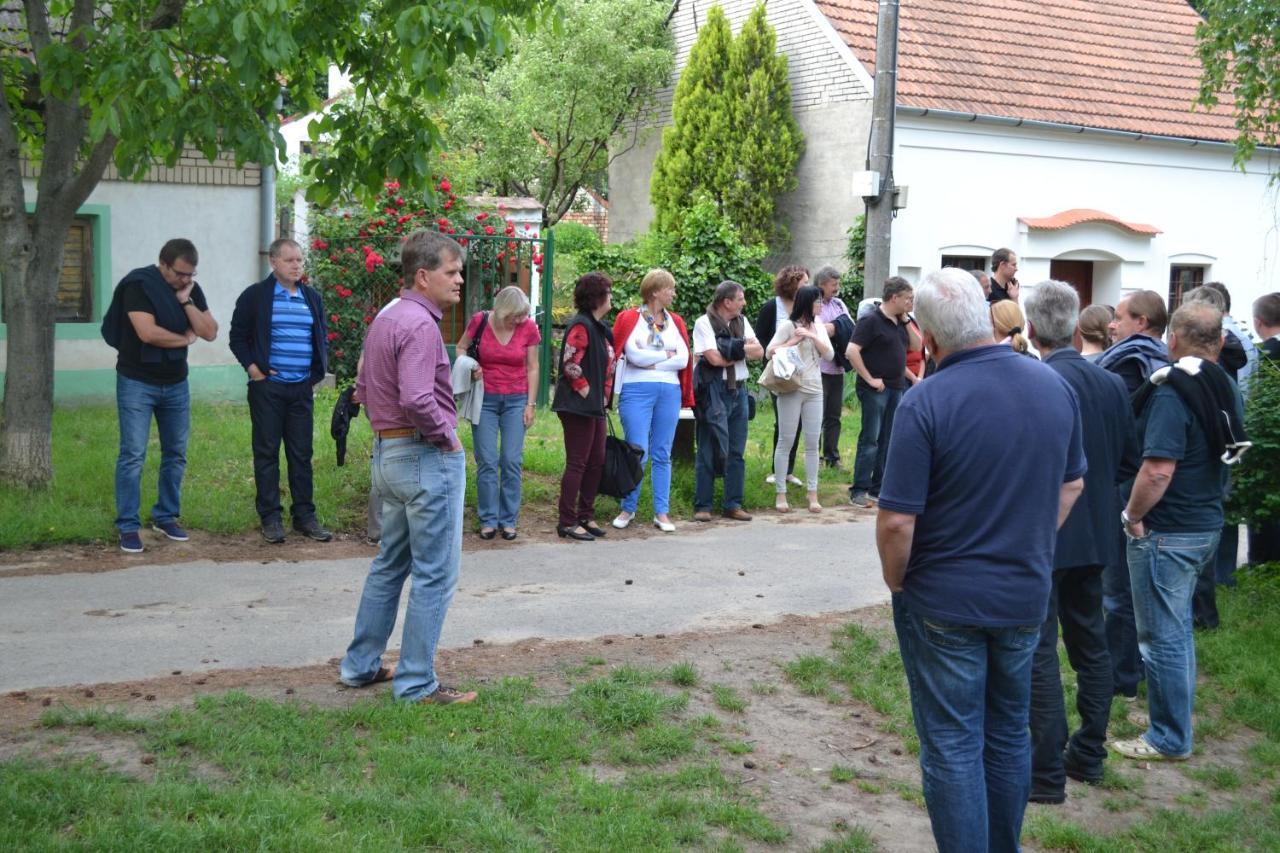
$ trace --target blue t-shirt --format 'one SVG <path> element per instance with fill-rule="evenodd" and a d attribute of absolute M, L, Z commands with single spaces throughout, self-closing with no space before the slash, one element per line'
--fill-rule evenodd
<path fill-rule="evenodd" d="M 312 328 L 313 320 L 310 309 L 300 287 L 291 294 L 278 281 L 274 287 L 271 325 L 270 364 L 275 373 L 267 377 L 270 381 L 281 383 L 296 383 L 309 381 L 312 361 Z"/>
<path fill-rule="evenodd" d="M 1203 430 L 1194 415 L 1171 385 L 1166 383 L 1157 387 L 1144 410 L 1138 417 L 1138 433 L 1141 439 L 1143 459 L 1155 458 L 1176 460 L 1177 467 L 1161 500 L 1146 513 L 1145 526 L 1156 532 L 1206 532 L 1220 530 L 1224 524 L 1223 501 L 1225 465 L 1211 453 Z M 1126 500 L 1133 487 L 1131 480 L 1126 486 Z"/>
<path fill-rule="evenodd" d="M 897 410 L 879 504 L 884 509 L 917 516 L 903 592 L 904 602 L 911 611 L 952 624 L 994 627 L 1039 625 L 1045 618 L 1051 582 L 1061 485 L 1084 476 L 1086 470 L 1080 413 L 1074 391 L 1055 371 L 1002 345 L 987 345 L 949 355 L 932 377 L 908 390 Z"/>

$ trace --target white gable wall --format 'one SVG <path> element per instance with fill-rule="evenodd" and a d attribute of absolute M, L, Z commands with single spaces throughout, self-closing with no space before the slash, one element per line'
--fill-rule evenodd
<path fill-rule="evenodd" d="M 1247 320 L 1252 299 L 1277 289 L 1280 278 L 1280 211 L 1276 187 L 1268 185 L 1267 173 L 1280 167 L 1280 158 L 1273 152 L 1258 154 L 1247 175 L 1232 168 L 1230 146 L 1183 143 L 1003 127 L 928 117 L 906 118 L 898 116 L 895 168 L 897 184 L 909 186 L 909 204 L 894 221 L 891 268 L 913 279 L 938 268 L 942 254 L 987 254 L 1003 245 L 1016 250 L 1020 261 L 1019 280 L 1029 286 L 1048 277 L 1051 259 L 1094 260 L 1093 302 L 1115 304 L 1125 290 L 1150 289 L 1167 295 L 1170 264 L 1206 265 L 1206 280 L 1222 280 L 1232 294 L 1234 316 Z M 1162 232 L 1153 238 L 1134 235 L 1113 225 L 1089 223 L 1058 231 L 1029 230 L 1018 217 L 1047 217 L 1072 208 L 1094 208 L 1129 222 L 1152 225 Z"/>
<path fill-rule="evenodd" d="M 776 0 L 767 5 L 767 18 L 776 31 L 778 51 L 787 55 L 793 112 L 806 138 L 806 147 L 797 169 L 799 188 L 780 201 L 780 215 L 793 232 L 791 250 L 771 260 L 778 266 L 795 261 L 814 267 L 826 263 L 839 263 L 847 242 L 846 231 L 864 206 L 851 192 L 850 174 L 863 167 L 870 122 L 870 78 L 826 20 L 808 0 Z M 610 242 L 624 242 L 646 231 L 654 215 L 649 199 L 650 176 L 661 145 L 660 132 L 642 133 L 634 147 L 615 158 L 610 167 Z M 671 87 L 660 93 L 659 124 L 664 127 L 671 124 L 670 106 L 674 90 L 711 3 L 680 0 L 670 23 L 676 46 L 676 68 Z M 721 4 L 735 36 L 754 7 L 754 0 L 724 0 Z"/>

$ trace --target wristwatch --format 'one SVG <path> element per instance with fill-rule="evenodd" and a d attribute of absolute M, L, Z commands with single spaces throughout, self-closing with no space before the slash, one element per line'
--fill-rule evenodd
<path fill-rule="evenodd" d="M 184 307 L 184 308 L 191 304 L 192 304 L 192 300 L 189 299 L 187 300 L 179 303 L 180 307 Z"/>
<path fill-rule="evenodd" d="M 1130 518 L 1126 510 L 1122 509 L 1121 516 L 1122 525 L 1127 530 L 1142 522 L 1143 518 L 1135 519 Z"/>

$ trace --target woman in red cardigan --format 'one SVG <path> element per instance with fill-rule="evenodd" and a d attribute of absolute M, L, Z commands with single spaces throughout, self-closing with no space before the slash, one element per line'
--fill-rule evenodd
<path fill-rule="evenodd" d="M 646 274 L 640 286 L 641 307 L 621 311 L 613 327 L 613 340 L 619 357 L 614 389 L 619 395 L 618 410 L 627 441 L 645 449 L 645 461 L 651 461 L 651 485 L 655 526 L 665 532 L 676 531 L 669 515 L 669 497 L 671 478 L 671 452 L 681 407 L 693 405 L 692 382 L 692 363 L 687 329 L 682 318 L 669 310 L 675 296 L 675 283 L 671 273 L 656 268 Z M 613 520 L 613 527 L 627 528 L 637 511 L 640 488 L 638 484 L 636 489 L 623 498 L 619 515 Z"/>

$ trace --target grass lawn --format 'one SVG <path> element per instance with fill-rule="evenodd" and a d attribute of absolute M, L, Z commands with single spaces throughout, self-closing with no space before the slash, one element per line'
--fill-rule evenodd
<path fill-rule="evenodd" d="M 509 678 L 483 689 L 476 705 L 446 709 L 397 706 L 385 692 L 338 707 L 260 699 L 238 692 L 201 696 L 192 706 L 136 716 L 99 709 L 52 708 L 41 718 L 43 749 L 0 762 L 0 816 L 8 849 L 423 849 L 581 850 L 762 849 L 871 850 L 921 842 L 923 799 L 914 767 L 895 778 L 858 751 L 820 771 L 841 817 L 827 825 L 826 841 L 805 843 L 780 814 L 797 819 L 823 804 L 772 793 L 778 770 L 759 781 L 732 768 L 804 748 L 787 729 L 768 738 L 753 728 L 754 710 L 784 701 L 786 714 L 821 715 L 814 703 L 837 710 L 837 729 L 871 726 L 912 760 L 916 748 L 900 661 L 882 608 L 833 632 L 829 652 L 775 662 L 778 679 L 736 688 L 724 682 L 730 673 L 722 659 L 684 660 L 662 668 L 626 663 L 609 667 L 601 656 L 563 667 L 566 680 L 550 692 L 532 678 Z M 1066 806 L 1029 806 L 1022 840 L 1037 851 L 1223 851 L 1280 849 L 1280 660 L 1280 564 L 1250 572 L 1238 589 L 1219 596 L 1224 628 L 1197 637 L 1201 668 L 1195 756 L 1184 764 L 1138 763 L 1110 757 L 1104 783 L 1095 789 L 1071 783 Z M 142 758 L 131 770 L 113 767 L 95 754 L 57 747 L 88 739 L 100 749 L 124 741 Z M 868 833 L 858 819 L 885 812 L 914 817 L 915 835 Z M 1137 732 L 1117 701 L 1112 736 Z"/>
<path fill-rule="evenodd" d="M 118 440 L 115 405 L 60 406 L 54 413 L 53 442 L 54 484 L 44 492 L 7 489 L 0 492 L 0 550 L 64 543 L 114 541 L 114 469 Z M 257 530 L 248 408 L 237 403 L 194 403 L 183 494 L 182 522 L 193 530 L 222 534 L 252 533 Z M 315 499 L 321 519 L 336 530 L 363 536 L 368 489 L 372 436 L 368 420 L 361 415 L 348 437 L 347 464 L 339 469 L 328 427 L 336 393 L 320 388 L 315 400 L 314 467 Z M 526 439 L 523 491 L 525 522 L 553 524 L 564 460 L 562 432 L 555 413 L 542 409 Z M 773 411 L 767 400 L 750 427 L 747 451 L 747 508 L 773 507 L 774 495 L 764 478 L 771 469 Z M 855 410 L 846 409 L 842 433 L 843 470 L 822 469 L 819 494 L 827 505 L 847 500 L 858 420 Z M 672 511 L 678 519 L 692 516 L 693 463 L 677 459 L 671 493 Z M 159 447 L 153 428 L 142 480 L 142 522 L 146 525 L 155 500 Z M 465 423 L 459 433 L 468 450 L 467 530 L 474 526 L 475 492 L 471 432 Z M 597 503 L 597 517 L 604 524 L 618 512 L 618 501 L 602 496 Z M 646 519 L 651 505 L 647 480 L 641 495 L 640 516 Z M 791 502 L 803 508 L 803 493 L 792 487 Z M 282 458 L 283 505 L 289 506 Z M 797 475 L 801 475 L 803 456 L 797 460 Z"/>

